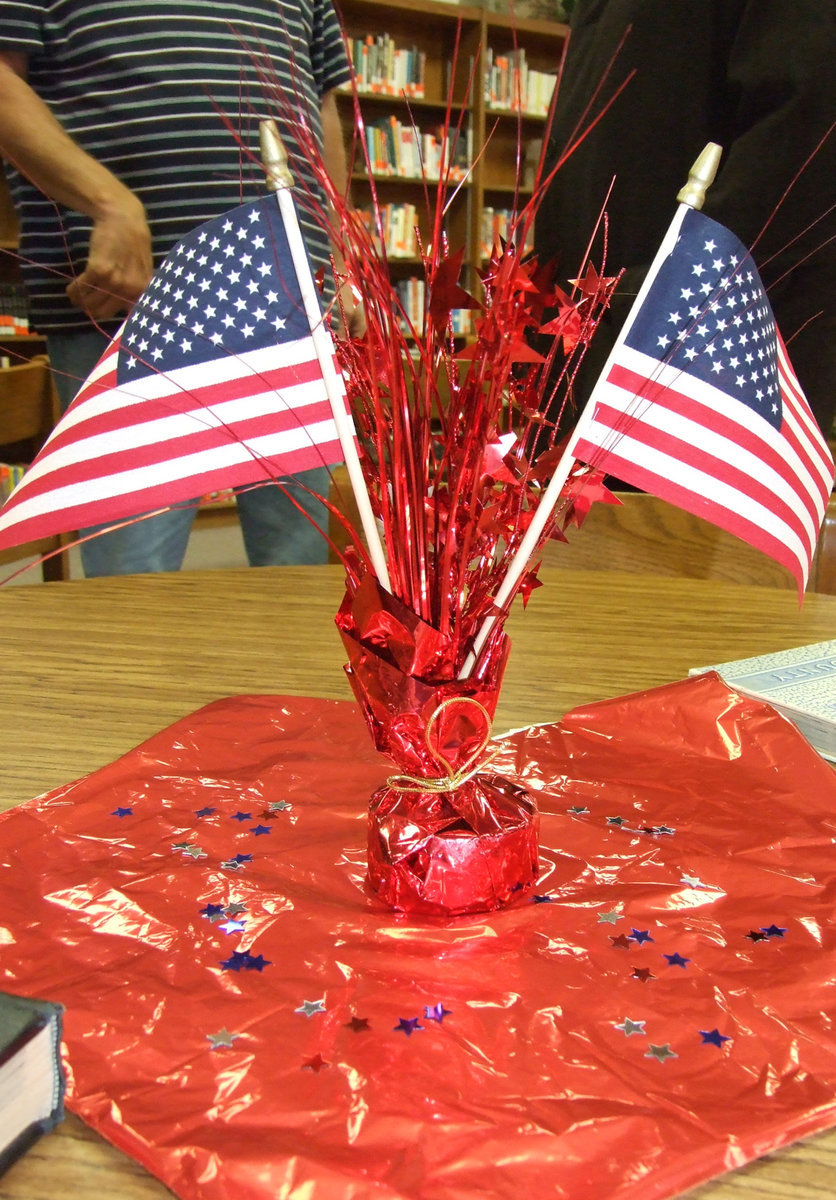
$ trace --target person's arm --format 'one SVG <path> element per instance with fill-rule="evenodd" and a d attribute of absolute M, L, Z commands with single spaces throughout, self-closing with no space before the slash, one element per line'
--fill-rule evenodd
<path fill-rule="evenodd" d="M 106 320 L 130 308 L 148 284 L 152 274 L 151 238 L 142 202 L 109 171 L 75 143 L 26 81 L 27 61 L 25 54 L 0 50 L 0 151 L 47 197 L 90 218 L 93 222 L 87 265 L 83 273 L 66 287 L 69 300 L 96 321 Z"/>
<path fill-rule="evenodd" d="M 348 171 L 346 146 L 335 93 L 330 91 L 323 96 L 321 104 L 321 116 L 323 139 L 323 163 L 337 191 L 346 196 L 348 191 Z M 365 331 L 365 314 L 349 286 L 342 287 L 340 298 L 348 320 L 348 330 L 352 337 L 360 337 Z M 338 271 L 343 268 L 341 257 L 335 247 L 334 256 L 335 266 Z"/>

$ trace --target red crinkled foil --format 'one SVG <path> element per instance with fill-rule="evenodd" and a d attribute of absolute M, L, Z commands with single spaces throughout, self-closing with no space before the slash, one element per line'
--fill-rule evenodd
<path fill-rule="evenodd" d="M 398 910 L 444 916 L 497 909 L 533 884 L 538 870 L 538 818 L 535 804 L 526 790 L 485 769 L 471 775 L 483 762 L 509 650 L 507 637 L 495 635 L 475 677 L 457 680 L 449 641 L 381 588 L 369 574 L 356 589 L 349 589 L 336 620 L 350 661 L 345 668 L 377 749 L 388 756 L 399 772 L 370 798 L 367 842 L 369 881 L 382 900 Z M 462 778 L 443 790 L 422 789 L 422 780 L 443 781 L 461 771 Z"/>
<path fill-rule="evenodd" d="M 385 773 L 353 703 L 258 695 L 220 701 L 186 718 L 104 769 L 5 814 L 0 820 L 0 939 L 5 989 L 63 1002 L 71 1109 L 162 1179 L 183 1200 L 372 1200 L 516 1200 L 520 1196 L 584 1200 L 661 1200 L 836 1121 L 836 1033 L 833 1026 L 836 773 L 771 708 L 733 694 L 714 674 L 577 711 L 561 721 L 502 737 L 494 768 L 539 795 L 542 858 L 536 896 L 495 913 L 446 921 L 393 914 L 365 888 L 366 801 Z M 211 904 L 244 903 L 243 930 L 230 933 L 201 913 Z M 262 958 L 262 970 L 224 970 L 220 964 L 238 951 Z M 231 1046 L 212 1051 L 209 1034 L 234 1034 Z M 221 865 L 238 853 L 253 856 L 239 871 Z M 202 859 L 174 848 L 184 842 L 201 847 Z M 652 1046 L 673 1051 L 663 1062 L 649 1055 Z M 304 1016 L 303 1002 L 321 1002 L 322 1011 Z"/>
<path fill-rule="evenodd" d="M 449 641 L 392 596 L 382 590 L 373 575 L 368 574 L 356 589 L 348 591 L 336 619 L 349 660 L 345 671 L 367 723 L 374 744 L 401 772 L 436 777 L 443 773 L 437 755 L 431 752 L 426 741 L 427 729 L 431 726 L 432 741 L 455 771 L 468 761 L 485 739 L 486 722 L 474 706 L 465 704 L 439 710 L 446 700 L 466 696 L 486 710 L 488 721 L 493 718 L 510 647 L 506 637 L 495 636 L 480 662 L 478 675 L 458 681 Z"/>

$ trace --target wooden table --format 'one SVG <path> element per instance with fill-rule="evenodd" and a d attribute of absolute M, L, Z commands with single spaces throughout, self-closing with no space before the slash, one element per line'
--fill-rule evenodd
<path fill-rule="evenodd" d="M 345 699 L 350 695 L 340 667 L 344 657 L 332 620 L 342 595 L 342 571 L 337 566 L 201 572 L 59 583 L 0 591 L 0 635 L 6 684 L 0 703 L 1 808 L 6 808 L 99 767 L 185 714 L 220 696 L 247 693 L 285 693 Z M 516 610 L 508 626 L 515 642 L 496 720 L 498 730 L 556 718 L 573 706 L 683 678 L 691 667 L 836 637 L 836 596 L 809 595 L 800 610 L 793 592 L 686 580 L 550 569 L 525 612 Z M 0 1180 L 0 1200 L 162 1200 L 168 1189 L 70 1116 L 55 1133 L 44 1138 Z M 763 1160 L 689 1194 L 691 1200 L 822 1200 L 836 1193 L 836 1131 Z"/>

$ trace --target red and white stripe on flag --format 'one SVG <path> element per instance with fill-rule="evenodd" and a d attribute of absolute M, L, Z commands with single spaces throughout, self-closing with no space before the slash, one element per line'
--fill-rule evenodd
<path fill-rule="evenodd" d="M 782 341 L 778 337 L 778 369 L 784 415 L 778 428 L 757 417 L 749 406 L 681 370 L 622 343 L 592 398 L 592 421 L 581 428 L 574 453 L 579 460 L 598 466 L 618 479 L 657 496 L 732 533 L 786 566 L 804 590 L 834 476 L 833 460 L 795 376 Z"/>
<path fill-rule="evenodd" d="M 120 342 L 117 335 L 0 514 L 0 548 L 101 523 L 109 523 L 197 498 L 208 492 L 275 479 L 313 467 L 336 464 L 343 457 L 326 388 L 310 337 L 133 379 L 120 386 L 115 382 Z"/>

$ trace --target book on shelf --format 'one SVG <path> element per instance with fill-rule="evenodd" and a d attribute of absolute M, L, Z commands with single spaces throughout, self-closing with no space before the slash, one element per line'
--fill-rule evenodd
<path fill-rule="evenodd" d="M 421 99 L 425 94 L 426 53 L 415 47 L 398 47 L 388 33 L 348 39 L 348 51 L 354 71 L 356 88 L 359 94 L 402 96 Z"/>
<path fill-rule="evenodd" d="M 418 331 L 423 327 L 426 290 L 425 281 L 416 277 L 398 281 L 396 290 L 403 312 L 402 326 L 405 332 L 409 333 L 409 326 Z M 471 332 L 471 314 L 469 309 L 453 309 L 450 314 L 450 331 L 455 336 L 465 336 Z"/>
<path fill-rule="evenodd" d="M 21 285 L 7 282 L 0 282 L 0 336 L 17 336 L 24 335 L 30 332 L 29 324 L 28 301 L 25 290 Z"/>
<path fill-rule="evenodd" d="M 489 259 L 494 249 L 498 249 L 502 244 L 508 241 L 510 231 L 515 217 L 513 209 L 484 206 L 482 213 L 482 225 L 480 243 L 480 254 L 483 259 Z M 523 255 L 532 252 L 531 233 L 529 229 L 529 241 L 522 249 Z"/>
<path fill-rule="evenodd" d="M 437 180 L 445 171 L 451 180 L 458 181 L 464 178 L 469 168 L 472 154 L 472 133 L 469 129 L 458 135 L 455 128 L 434 127 L 423 131 L 393 114 L 366 125 L 366 145 L 368 160 L 374 175 L 421 180 Z"/>
<path fill-rule="evenodd" d="M 544 116 L 548 114 L 557 79 L 556 71 L 545 72 L 531 68 L 528 63 L 525 49 L 521 47 L 505 53 L 496 53 L 490 46 L 487 50 L 484 80 L 484 100 L 489 109 L 504 109 L 531 115 Z"/>
<path fill-rule="evenodd" d="M 369 231 L 374 237 L 379 247 L 390 259 L 399 258 L 415 259 L 418 255 L 418 242 L 417 235 L 418 215 L 416 206 L 411 203 L 391 203 L 379 206 L 377 214 L 371 209 L 357 209 L 358 213 Z"/>
<path fill-rule="evenodd" d="M 730 687 L 743 694 L 766 702 L 794 723 L 815 749 L 827 759 L 836 762 L 836 639 L 802 646 L 794 649 L 731 661 L 712 666 L 691 669 L 691 676 L 715 669 Z"/>
<path fill-rule="evenodd" d="M 4 1172 L 38 1138 L 57 1124 L 63 1116 L 64 1078 L 60 1056 L 60 1045 L 63 1007 L 55 1003 L 24 998 L 0 992 L 0 1173 Z"/>
<path fill-rule="evenodd" d="M 0 462 L 0 503 L 3 503 L 10 495 L 13 489 L 20 481 L 23 477 L 26 468 L 20 464 L 12 464 Z"/>

